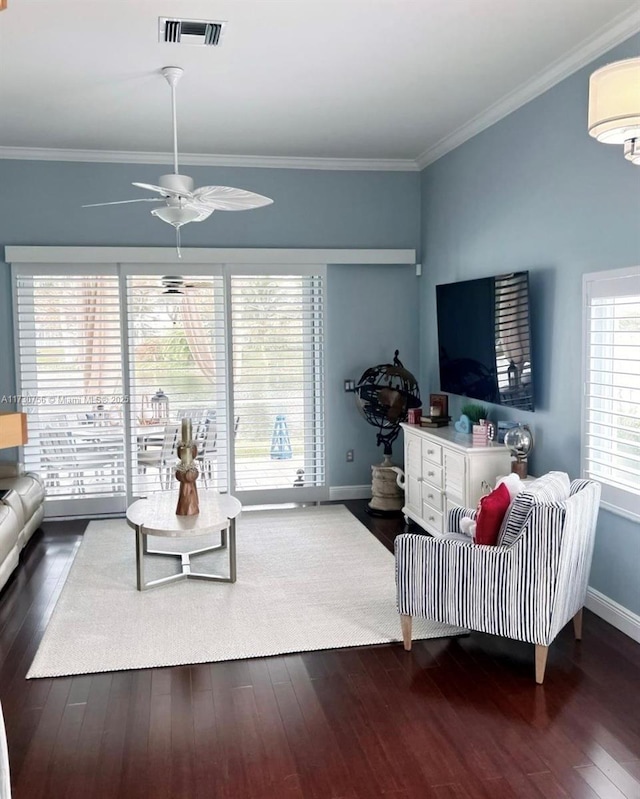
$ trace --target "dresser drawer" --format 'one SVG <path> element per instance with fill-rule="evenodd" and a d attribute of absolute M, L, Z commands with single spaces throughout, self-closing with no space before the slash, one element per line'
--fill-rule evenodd
<path fill-rule="evenodd" d="M 428 503 L 423 502 L 423 516 L 424 522 L 428 531 L 440 535 L 443 533 L 443 529 L 444 517 L 443 513 L 437 511 L 427 504 Z"/>
<path fill-rule="evenodd" d="M 438 465 L 442 464 L 442 447 L 441 445 L 428 440 L 423 440 L 422 445 L 422 458 Z"/>
<path fill-rule="evenodd" d="M 423 481 L 441 489 L 443 484 L 443 471 L 442 467 L 424 459 L 422 460 L 422 475 Z"/>
<path fill-rule="evenodd" d="M 439 512 L 442 512 L 444 503 L 444 495 L 439 489 L 426 482 L 422 482 L 422 502 Z"/>

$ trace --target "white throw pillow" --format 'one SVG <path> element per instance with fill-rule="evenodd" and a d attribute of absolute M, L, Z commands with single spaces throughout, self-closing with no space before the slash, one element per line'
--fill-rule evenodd
<path fill-rule="evenodd" d="M 570 481 L 567 473 L 554 471 L 546 474 L 535 481 L 516 496 L 505 516 L 498 539 L 498 545 L 508 545 L 513 544 L 520 534 L 533 505 L 563 502 L 569 498 L 570 492 Z"/>

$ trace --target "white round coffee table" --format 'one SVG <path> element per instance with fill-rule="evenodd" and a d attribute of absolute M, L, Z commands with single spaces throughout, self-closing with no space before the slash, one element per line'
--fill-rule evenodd
<path fill-rule="evenodd" d="M 127 510 L 126 517 L 128 524 L 136 531 L 136 557 L 137 587 L 139 591 L 185 579 L 193 579 L 232 583 L 236 581 L 236 555 L 235 522 L 242 509 L 241 503 L 233 496 L 219 493 L 211 488 L 198 491 L 200 513 L 192 516 L 177 516 L 175 512 L 178 499 L 178 491 L 164 492 L 134 502 Z M 190 537 L 212 533 L 220 531 L 221 543 L 187 552 L 176 552 L 152 550 L 148 548 L 147 536 L 172 537 Z M 190 557 L 228 547 L 229 576 L 193 571 Z M 174 557 L 180 559 L 181 571 L 173 575 L 146 582 L 144 575 L 145 558 L 148 554 Z"/>

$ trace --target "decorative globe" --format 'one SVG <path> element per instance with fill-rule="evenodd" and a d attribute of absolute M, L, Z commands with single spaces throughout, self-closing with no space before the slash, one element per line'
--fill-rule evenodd
<path fill-rule="evenodd" d="M 518 460 L 526 460 L 531 452 L 534 445 L 533 434 L 528 425 L 519 425 L 507 431 L 504 438 L 504 444 Z"/>
<path fill-rule="evenodd" d="M 420 407 L 421 403 L 418 384 L 414 376 L 404 368 L 398 357 L 399 351 L 395 350 L 393 363 L 381 364 L 365 370 L 355 389 L 357 407 L 367 422 L 378 429 L 377 444 L 383 444 L 385 457 L 392 454 L 392 444 L 398 436 L 401 422 L 406 421 L 408 409 Z"/>

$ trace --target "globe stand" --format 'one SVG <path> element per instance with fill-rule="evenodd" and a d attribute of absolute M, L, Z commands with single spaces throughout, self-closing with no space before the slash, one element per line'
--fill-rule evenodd
<path fill-rule="evenodd" d="M 400 516 L 404 503 L 404 493 L 397 481 L 399 475 L 402 475 L 402 470 L 392 464 L 389 455 L 385 455 L 383 462 L 372 466 L 372 498 L 366 507 L 369 515 L 380 517 Z"/>
<path fill-rule="evenodd" d="M 511 472 L 516 474 L 523 480 L 527 478 L 528 474 L 528 460 L 525 458 L 519 458 L 511 461 Z"/>

